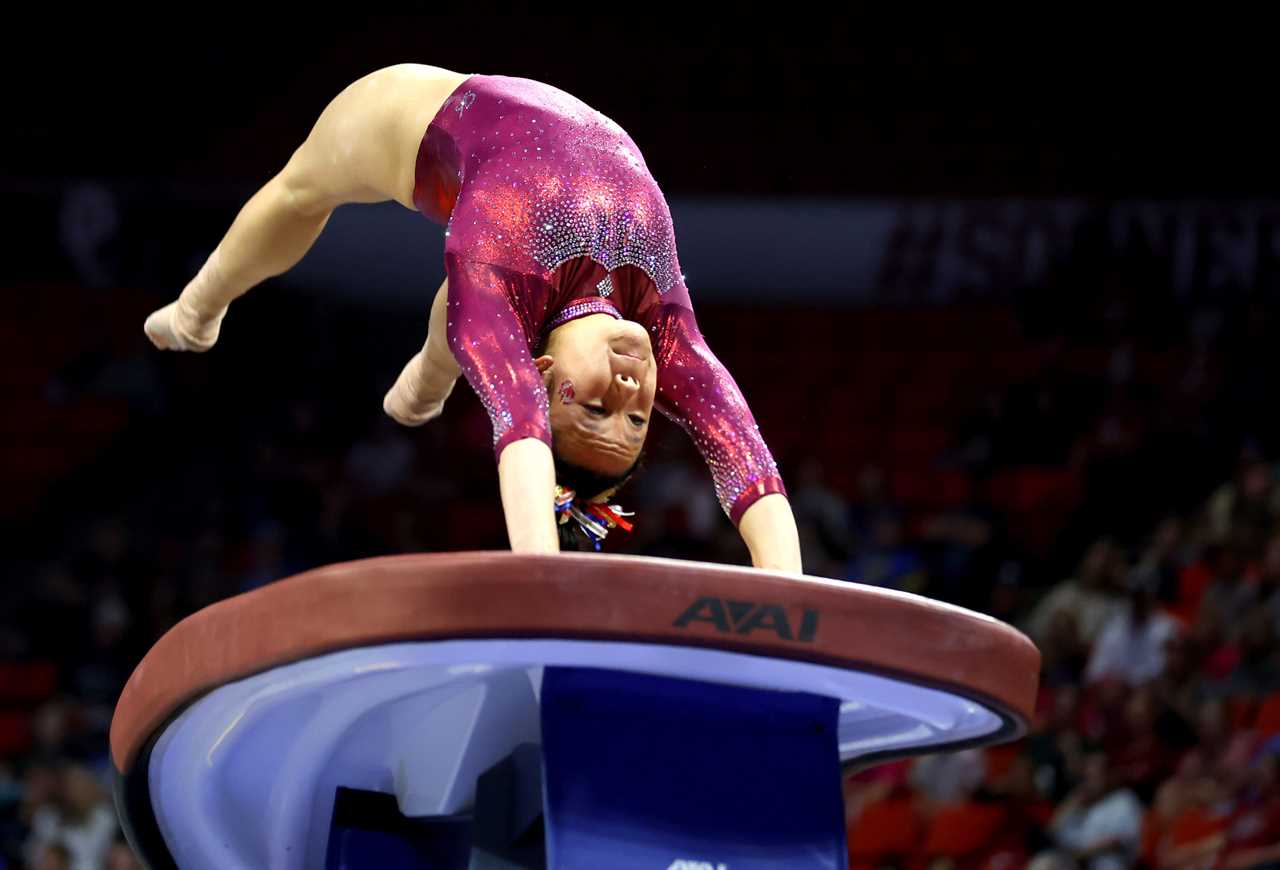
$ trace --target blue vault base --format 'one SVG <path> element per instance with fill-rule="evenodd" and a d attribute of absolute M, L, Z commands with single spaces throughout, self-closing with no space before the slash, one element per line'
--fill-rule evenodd
<path fill-rule="evenodd" d="M 532 747 L 482 775 L 473 812 L 461 816 L 409 819 L 400 814 L 393 796 L 341 790 L 336 800 L 326 870 L 441 868 L 637 868 L 787 868 L 827 870 L 845 867 L 844 818 L 836 737 L 838 702 L 828 698 L 586 668 L 548 668 L 542 682 L 542 754 Z"/>
<path fill-rule="evenodd" d="M 133 842 L 141 844 L 153 870 L 296 870 L 386 868 L 658 867 L 662 870 L 744 870 L 757 867 L 845 867 L 840 765 L 990 741 L 1010 727 L 1000 711 L 963 695 L 868 672 L 712 649 L 636 643 L 538 639 L 487 639 L 384 644 L 324 654 L 227 682 L 189 703 L 160 728 L 117 789 Z"/>

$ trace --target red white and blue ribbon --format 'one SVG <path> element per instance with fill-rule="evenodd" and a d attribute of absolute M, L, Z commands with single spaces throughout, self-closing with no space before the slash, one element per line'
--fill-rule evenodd
<path fill-rule="evenodd" d="M 601 548 L 601 544 L 611 529 L 618 527 L 629 533 L 634 526 L 623 517 L 634 516 L 634 512 L 623 511 L 619 505 L 611 505 L 601 502 L 583 502 L 577 499 L 575 490 L 557 485 L 555 497 L 555 507 L 558 523 L 563 525 L 571 520 L 576 521 L 598 552 Z"/>

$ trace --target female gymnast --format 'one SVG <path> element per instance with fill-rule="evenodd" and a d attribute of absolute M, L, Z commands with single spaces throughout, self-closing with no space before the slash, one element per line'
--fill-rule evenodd
<path fill-rule="evenodd" d="M 286 166 L 248 201 L 207 261 L 174 302 L 149 315 L 144 331 L 160 349 L 202 351 L 214 346 L 228 305 L 263 280 L 287 271 L 303 257 L 339 204 L 393 200 L 446 226 L 445 281 L 434 297 L 425 346 L 411 358 L 383 401 L 387 414 L 405 425 L 420 425 L 438 416 L 460 373 L 478 393 L 492 421 L 501 500 L 512 551 L 557 552 L 561 542 L 559 526 L 571 515 L 595 543 L 615 524 L 627 525 L 606 501 L 635 469 L 654 405 L 691 435 L 709 466 L 721 506 L 737 526 L 756 567 L 801 572 L 797 530 L 781 478 L 737 385 L 707 346 L 698 329 L 678 260 L 669 208 L 634 142 L 616 123 L 563 91 L 525 78 L 461 74 L 426 65 L 404 64 L 381 69 L 351 84 L 329 104 Z"/>

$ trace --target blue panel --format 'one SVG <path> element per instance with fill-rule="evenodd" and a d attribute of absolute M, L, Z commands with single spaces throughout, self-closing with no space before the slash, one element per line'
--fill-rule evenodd
<path fill-rule="evenodd" d="M 739 870 L 775 868 L 841 870 L 848 865 L 836 730 L 839 705 L 837 700 L 805 693 L 779 692 L 588 668 L 546 668 L 542 690 L 542 714 L 548 866 L 561 870 L 701 868 Z"/>

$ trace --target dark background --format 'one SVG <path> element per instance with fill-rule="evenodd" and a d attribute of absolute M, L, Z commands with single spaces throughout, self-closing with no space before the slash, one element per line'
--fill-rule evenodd
<path fill-rule="evenodd" d="M 52 20 L 18 12 L 7 55 L 11 127 L 4 144 L 6 174 L 52 178 L 80 175 L 182 180 L 209 186 L 250 183 L 279 168 L 328 100 L 350 81 L 375 68 L 401 61 L 545 79 L 599 107 L 634 135 L 655 173 L 672 192 L 850 195 L 1256 195 L 1275 192 L 1272 63 L 1261 22 L 1238 11 L 1195 18 L 1077 9 L 959 18 L 909 5 L 893 16 L 863 6 L 844 10 L 797 7 L 779 15 L 744 9 L 701 15 L 549 9 L 513 12 L 501 4 L 473 3 L 461 10 L 397 16 L 230 14 L 140 18 L 81 9 Z"/>
<path fill-rule="evenodd" d="M 350 81 L 381 66 L 409 61 L 544 80 L 585 99 L 628 129 L 672 202 L 766 202 L 798 220 L 822 220 L 822 207 L 939 215 L 939 244 L 983 277 L 923 286 L 916 250 L 933 244 L 903 217 L 871 264 L 873 294 L 817 299 L 785 281 L 744 294 L 724 285 L 693 294 L 703 332 L 740 383 L 789 484 L 809 573 L 910 590 L 991 613 L 1028 631 L 1045 653 L 1043 712 L 1032 737 L 1007 749 L 894 766 L 849 781 L 846 791 L 855 864 L 1014 866 L 1046 851 L 1074 861 L 1062 807 L 1114 812 L 1101 798 L 1133 794 L 1143 819 L 1123 862 L 1171 863 L 1181 847 L 1239 856 L 1280 836 L 1274 763 L 1280 570 L 1275 294 L 1280 211 L 1273 51 L 1261 22 L 1225 7 L 1188 19 L 1061 6 L 954 21 L 921 6 L 888 17 L 868 8 L 701 10 L 526 10 L 471 4 L 388 17 L 312 9 L 296 21 L 267 10 L 172 8 L 147 15 L 65 9 L 15 13 L 3 58 L 5 131 L 0 138 L 0 194 L 4 207 L 0 504 L 0 867 L 60 867 L 48 843 L 101 824 L 103 850 L 111 846 L 110 811 L 82 774 L 102 774 L 111 711 L 123 681 L 157 636 L 190 611 L 320 563 L 392 553 L 505 547 L 486 417 L 469 389 L 460 385 L 441 419 L 420 430 L 400 430 L 380 415 L 381 397 L 421 339 L 439 265 L 421 276 L 421 293 L 336 293 L 323 281 L 275 279 L 234 305 L 217 348 L 205 356 L 158 354 L 141 335 L 144 316 L 179 293 L 250 194 L 282 166 L 326 103 Z M 707 471 L 680 431 L 656 425 L 645 472 L 620 500 L 638 510 L 636 534 L 610 536 L 606 550 L 745 564 L 748 555 L 713 500 Z M 1019 231 L 1008 211 L 1062 208 L 1081 209 L 1043 275 L 1031 282 L 984 260 L 983 233 Z M 348 207 L 325 234 L 358 273 L 363 253 L 352 240 L 377 212 Z M 1137 244 L 1112 243 L 1138 202 L 1156 216 Z M 726 255 L 769 259 L 807 241 L 777 232 L 775 248 Z M 1214 276 L 1223 249 L 1255 264 L 1224 280 Z M 1101 782 L 1086 775 L 1090 752 L 1107 758 Z M 1107 628 L 1132 654 L 1101 650 Z M 1157 244 L 1185 229 L 1187 247 Z M 117 844 L 110 867 L 133 866 Z M 833 269 L 849 254 L 832 244 Z"/>

